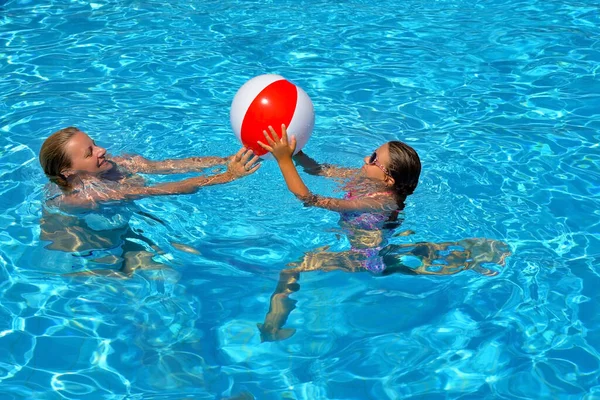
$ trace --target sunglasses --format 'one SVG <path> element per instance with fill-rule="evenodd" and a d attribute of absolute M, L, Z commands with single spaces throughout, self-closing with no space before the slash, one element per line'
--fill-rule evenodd
<path fill-rule="evenodd" d="M 367 163 L 369 165 L 373 165 L 379 168 L 384 174 L 389 176 L 389 173 L 386 167 L 385 167 L 378 161 L 378 157 L 376 152 L 373 152 L 369 159 Z"/>

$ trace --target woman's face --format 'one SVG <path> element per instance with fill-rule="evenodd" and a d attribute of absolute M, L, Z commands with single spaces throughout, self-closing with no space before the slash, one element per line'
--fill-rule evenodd
<path fill-rule="evenodd" d="M 86 134 L 82 132 L 76 132 L 73 136 L 67 143 L 64 150 L 71 160 L 71 167 L 70 169 L 76 172 L 83 172 L 95 174 L 112 169 L 112 164 L 105 159 L 106 150 L 104 148 L 97 146 L 93 140 Z"/>
<path fill-rule="evenodd" d="M 379 180 L 384 181 L 386 178 L 390 178 L 389 173 L 390 158 L 389 151 L 389 145 L 386 143 L 376 149 L 374 153 L 364 158 L 365 163 L 362 168 L 365 175 L 370 178 Z"/>

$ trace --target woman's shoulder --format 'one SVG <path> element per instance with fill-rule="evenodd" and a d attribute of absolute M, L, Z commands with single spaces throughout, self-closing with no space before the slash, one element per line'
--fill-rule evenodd
<path fill-rule="evenodd" d="M 51 197 L 46 198 L 44 205 L 49 210 L 68 211 L 76 211 L 80 209 L 93 209 L 97 207 L 97 203 L 88 195 L 84 191 L 78 190 L 73 190 L 61 193 Z"/>
<path fill-rule="evenodd" d="M 96 178 L 78 178 L 70 182 L 71 186 L 68 190 L 51 188 L 47 190 L 45 203 L 48 207 L 55 208 L 62 210 L 91 209 L 97 208 L 98 202 L 105 198 L 112 197 L 117 190 L 118 183 Z"/>

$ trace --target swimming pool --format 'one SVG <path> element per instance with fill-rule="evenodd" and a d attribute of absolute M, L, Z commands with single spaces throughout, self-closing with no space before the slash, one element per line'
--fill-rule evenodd
<path fill-rule="evenodd" d="M 258 399 L 543 398 L 597 398 L 600 394 L 600 318 L 597 313 L 600 251 L 600 79 L 600 16 L 593 1 L 350 1 L 251 2 L 218 1 L 54 1 L 41 5 L 25 0 L 0 2 L 0 331 L 0 397 L 52 399 L 210 399 L 252 395 Z M 139 273 L 133 279 L 68 279 L 56 273 L 84 267 L 90 260 L 50 248 L 40 238 L 44 178 L 36 159 L 43 139 L 59 128 L 76 124 L 114 153 L 139 153 L 152 158 L 231 154 L 239 146 L 229 126 L 229 105 L 237 89 L 250 77 L 277 72 L 299 85 L 312 97 L 316 113 L 315 131 L 305 150 L 317 159 L 353 166 L 383 142 L 398 138 L 417 148 L 424 166 L 420 185 L 408 202 L 402 229 L 416 232 L 396 241 L 454 241 L 474 236 L 507 241 L 513 253 L 501 273 L 493 278 L 468 271 L 452 276 L 378 276 L 337 272 L 303 274 L 287 326 L 298 330 L 294 336 L 282 342 L 261 343 L 256 324 L 264 319 L 280 270 L 322 245 L 341 250 L 348 246 L 335 213 L 305 208 L 287 192 L 275 164 L 267 163 L 254 175 L 221 188 L 205 188 L 195 195 L 139 200 L 130 208 L 129 226 L 162 250 L 154 259 L 172 269 Z M 321 178 L 307 177 L 309 184 L 323 193 L 340 194 Z"/>

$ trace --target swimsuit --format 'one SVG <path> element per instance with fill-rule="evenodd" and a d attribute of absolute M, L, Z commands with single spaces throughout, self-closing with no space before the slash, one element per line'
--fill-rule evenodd
<path fill-rule="evenodd" d="M 390 231 L 399 225 L 397 219 L 399 210 L 395 210 L 391 212 L 387 211 L 374 212 L 354 211 L 341 213 L 341 223 L 347 227 L 346 232 L 349 237 L 358 239 L 358 244 L 356 240 L 351 240 L 352 245 L 350 252 L 358 256 L 358 261 L 362 267 L 373 273 L 381 273 L 386 268 L 380 253 L 385 244 L 385 233 Z M 343 197 L 348 200 L 380 196 L 390 192 L 381 192 L 362 195 L 358 194 L 354 191 L 350 191 Z M 367 243 L 375 241 L 379 242 L 377 245 Z"/>

